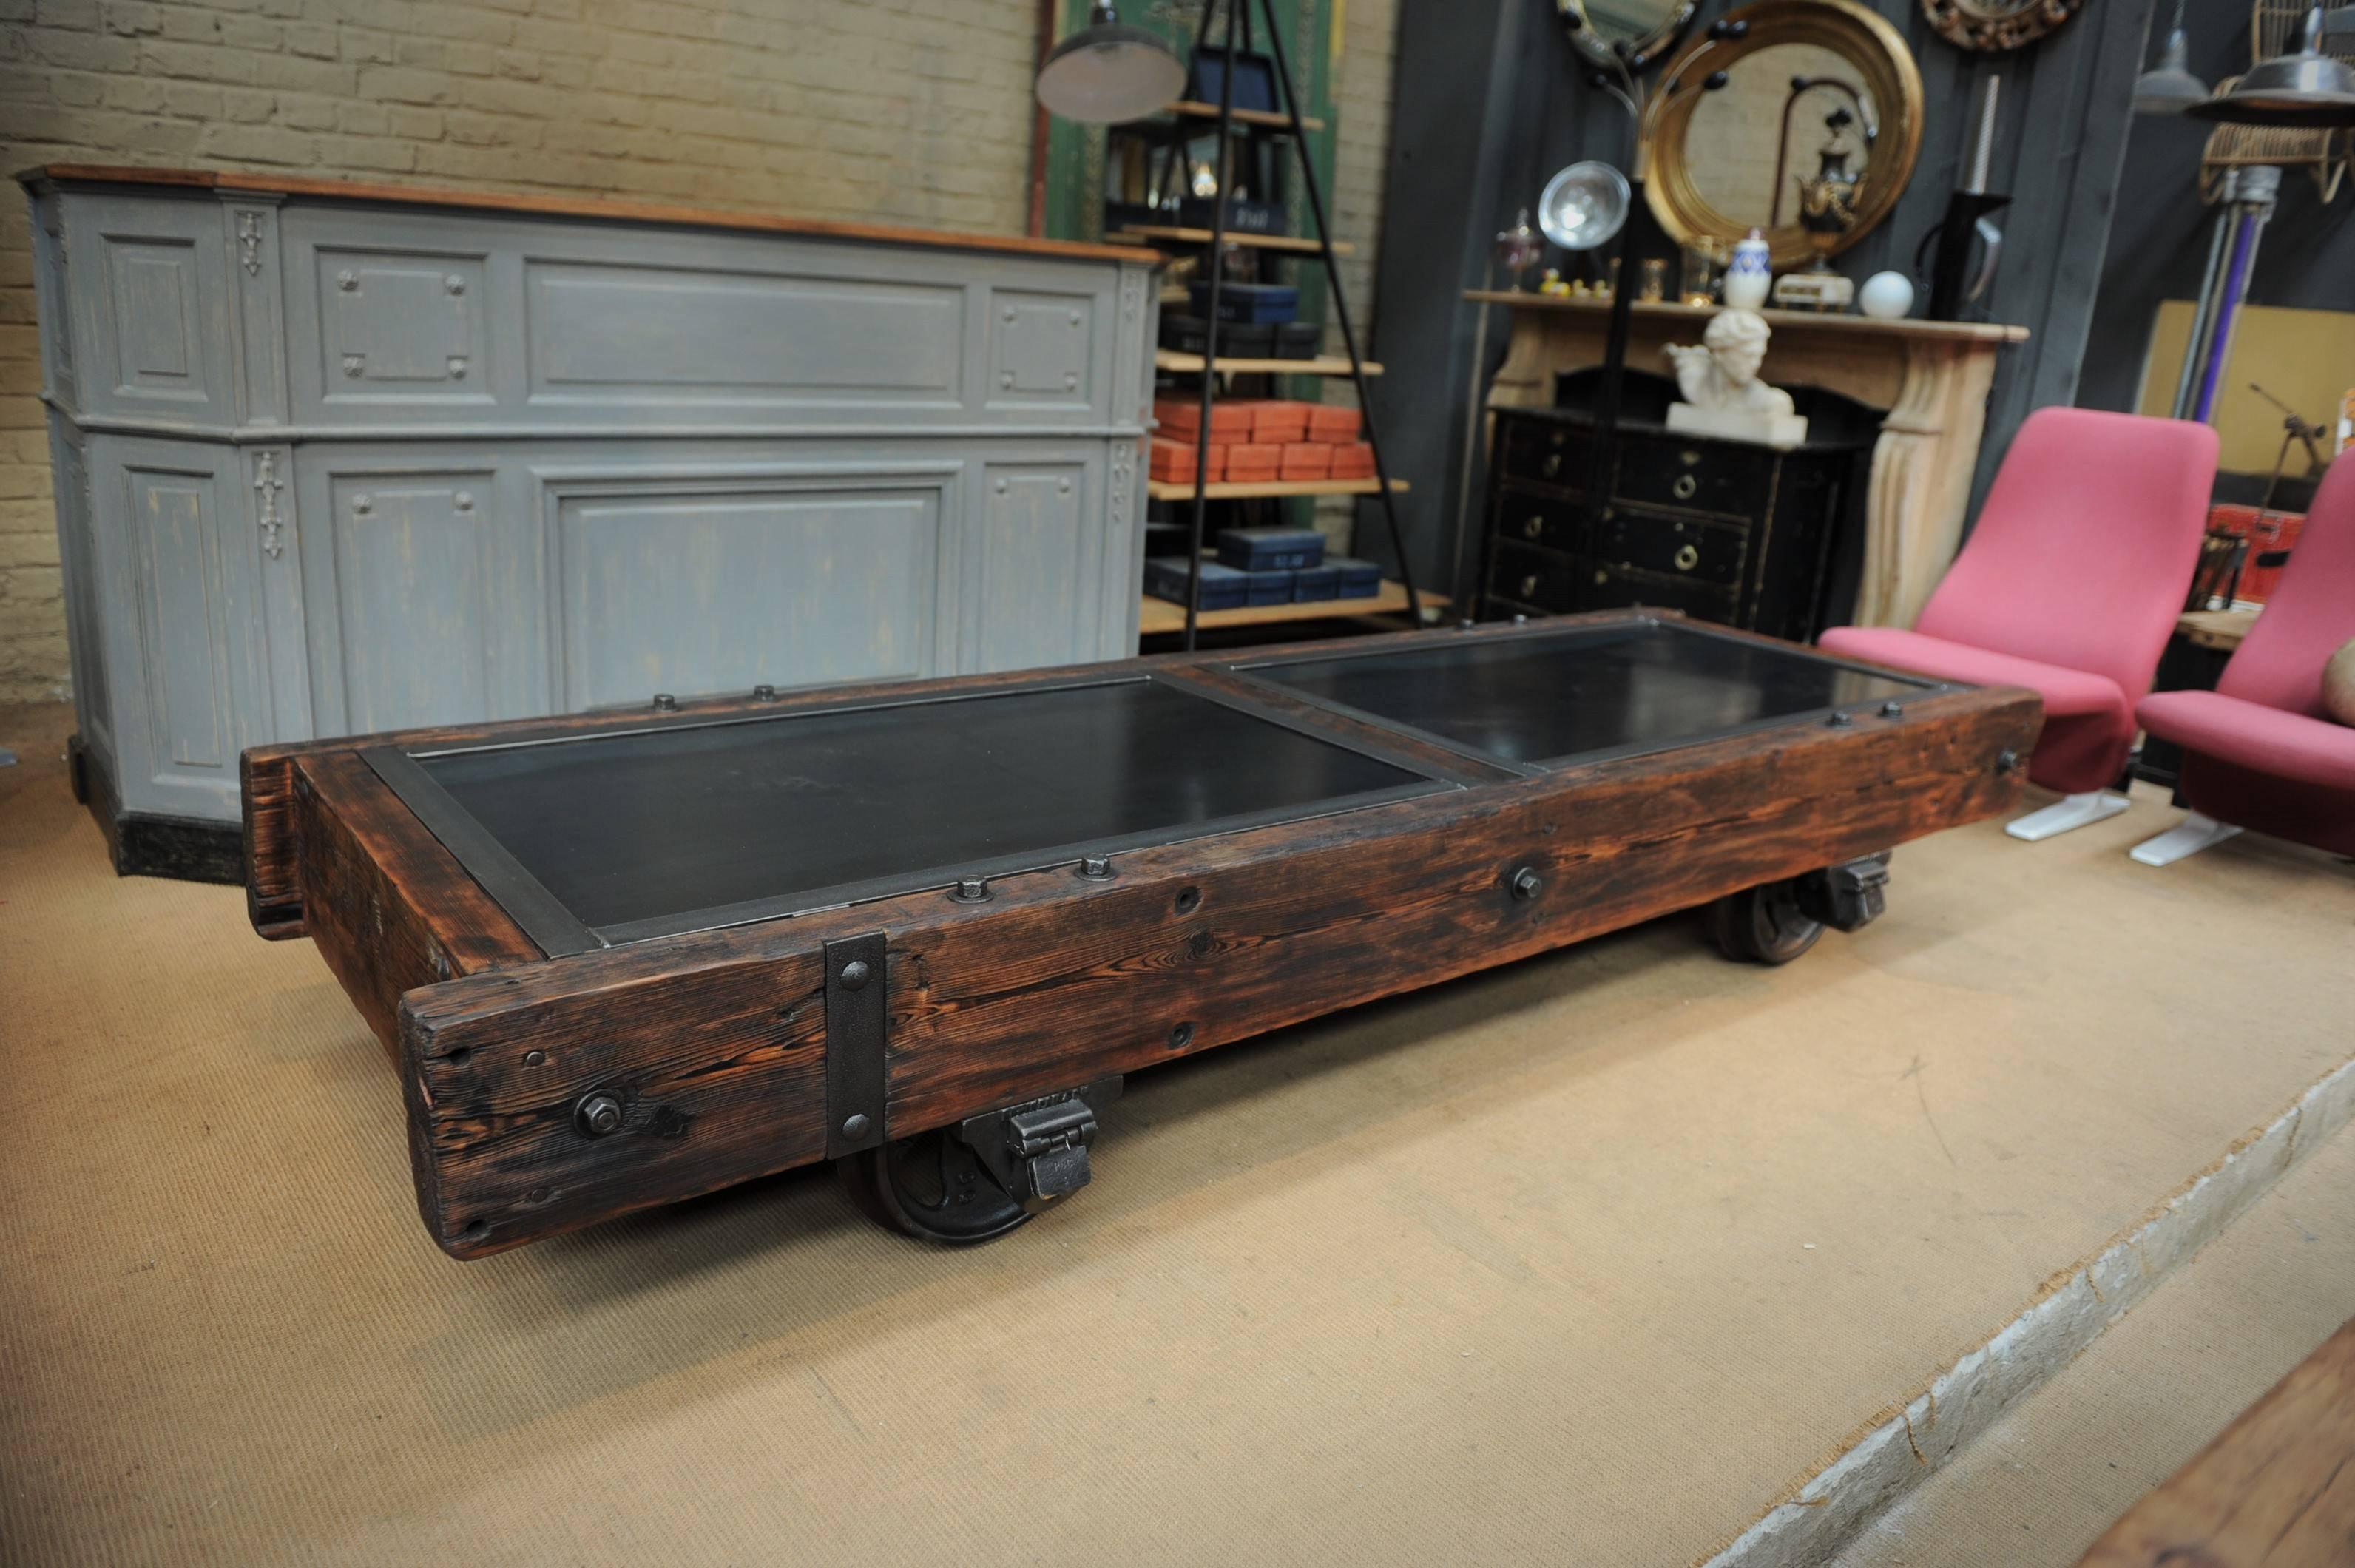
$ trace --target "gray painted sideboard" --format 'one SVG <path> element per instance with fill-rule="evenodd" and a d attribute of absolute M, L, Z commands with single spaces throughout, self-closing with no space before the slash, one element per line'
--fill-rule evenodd
<path fill-rule="evenodd" d="M 48 169 L 27 174 L 78 720 L 76 779 L 106 826 L 118 869 L 236 880 L 240 751 L 265 741 L 569 711 L 729 691 L 1011 669 L 1129 656 L 1135 651 L 1145 436 L 1157 307 L 1150 251 L 650 208 L 189 172 Z"/>

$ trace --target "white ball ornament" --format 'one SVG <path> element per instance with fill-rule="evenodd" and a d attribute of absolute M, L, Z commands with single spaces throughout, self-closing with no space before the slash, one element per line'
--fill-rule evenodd
<path fill-rule="evenodd" d="M 1859 291 L 1858 303 L 1862 314 L 1877 319 L 1891 320 L 1902 318 L 1910 313 L 1915 295 L 1914 285 L 1910 278 L 1898 272 L 1885 271 L 1868 279 Z"/>

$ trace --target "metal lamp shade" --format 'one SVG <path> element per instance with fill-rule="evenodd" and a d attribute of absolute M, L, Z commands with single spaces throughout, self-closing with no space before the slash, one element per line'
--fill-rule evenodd
<path fill-rule="evenodd" d="M 1186 80 L 1186 69 L 1167 43 L 1148 29 L 1119 23 L 1113 5 L 1099 5 L 1089 25 L 1056 45 L 1040 66 L 1036 83 L 1037 98 L 1050 113 L 1086 123 L 1113 123 L 1138 119 L 1160 110 L 1182 95 Z"/>
<path fill-rule="evenodd" d="M 2231 123 L 2285 128 L 2329 129 L 2355 126 L 2355 68 L 2321 52 L 2322 12 L 2318 6 L 2309 13 L 2301 50 L 2260 62 L 2229 89 L 2184 112 L 2191 118 Z"/>
<path fill-rule="evenodd" d="M 2180 26 L 2171 31 L 2158 63 L 2136 80 L 2131 107 L 2138 114 L 2180 114 L 2210 100 L 2210 89 L 2188 69 L 2188 37 Z"/>
<path fill-rule="evenodd" d="M 1628 180 L 1617 168 L 1597 160 L 1570 165 L 1554 175 L 1544 188 L 1540 200 L 1540 225 L 1549 240 L 1567 251 L 1588 251 L 1606 243 L 1618 233 L 1628 215 L 1632 191 Z"/>

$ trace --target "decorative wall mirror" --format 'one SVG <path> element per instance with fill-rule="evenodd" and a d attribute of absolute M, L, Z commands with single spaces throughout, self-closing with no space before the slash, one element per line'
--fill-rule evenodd
<path fill-rule="evenodd" d="M 1958 47 L 1983 52 L 2005 52 L 2032 43 L 2067 20 L 2080 9 L 2083 0 L 1922 0 L 1923 13 L 1943 37 Z"/>
<path fill-rule="evenodd" d="M 1555 0 L 1556 8 L 1566 23 L 1572 44 L 1591 63 L 1608 67 L 1615 58 L 1638 70 L 1673 45 L 1690 23 L 1697 8 L 1696 0 Z"/>
<path fill-rule="evenodd" d="M 1730 12 L 1723 20 L 1749 24 L 1740 37 L 1697 37 L 1668 62 L 1643 121 L 1651 173 L 1646 197 L 1664 229 L 1680 243 L 1739 239 L 1753 227 L 1764 231 L 1777 269 L 1853 244 L 1891 212 L 1915 165 L 1923 127 L 1923 96 L 1920 74 L 1902 35 L 1883 18 L 1850 0 L 1763 0 Z M 1701 80 L 1721 69 L 1728 79 L 1721 91 L 1703 92 Z"/>

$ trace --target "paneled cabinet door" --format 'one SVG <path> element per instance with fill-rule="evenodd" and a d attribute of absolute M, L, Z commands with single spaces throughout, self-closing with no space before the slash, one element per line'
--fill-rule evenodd
<path fill-rule="evenodd" d="M 957 609 L 948 584 L 955 550 L 955 498 L 965 465 L 956 460 L 857 457 L 747 464 L 741 451 L 660 462 L 551 464 L 535 470 L 534 507 L 547 529 L 555 705 L 572 710 L 644 704 L 657 692 L 687 697 L 921 677 L 950 673 L 943 628 L 954 626 Z"/>
<path fill-rule="evenodd" d="M 1102 465 L 1091 452 L 1060 456 L 982 464 L 978 504 L 971 508 L 963 560 L 964 635 L 958 667 L 961 673 L 993 672 L 1071 662 L 1097 656 L 1104 629 L 1101 624 L 1119 600 L 1107 596 L 1107 568 L 1122 570 L 1132 581 L 1139 570 L 1107 526 Z"/>
<path fill-rule="evenodd" d="M 254 542 L 234 450 L 220 445 L 96 435 L 87 453 L 98 595 L 112 609 L 103 619 L 120 786 L 127 808 L 155 813 L 218 816 L 236 810 L 239 755 L 245 745 L 268 738 L 268 692 Z"/>
<path fill-rule="evenodd" d="M 548 710 L 542 639 L 544 586 L 517 478 L 480 450 L 412 450 L 398 458 L 367 456 L 316 447 L 297 458 L 305 635 L 315 732 L 326 736 L 525 716 Z"/>

